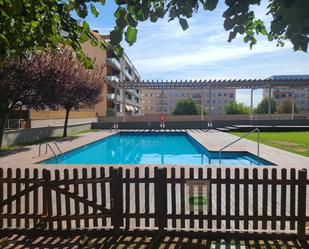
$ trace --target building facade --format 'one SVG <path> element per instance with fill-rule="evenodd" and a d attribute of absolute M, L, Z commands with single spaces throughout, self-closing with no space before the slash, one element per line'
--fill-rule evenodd
<path fill-rule="evenodd" d="M 117 110 L 117 116 L 132 115 L 142 115 L 141 106 L 141 97 L 140 90 L 136 89 L 116 89 L 110 85 L 107 84 L 104 88 L 102 92 L 102 101 L 96 105 L 94 108 L 98 116 L 114 116 Z M 92 46 L 90 42 L 86 42 L 82 46 L 86 54 L 93 59 L 98 66 L 104 66 L 105 71 L 107 80 L 112 81 L 118 81 L 116 82 L 127 80 L 140 80 L 140 76 L 137 71 L 133 64 L 124 52 L 122 58 L 118 58 L 112 49 L 103 50 L 97 47 Z M 108 40 L 110 36 L 100 36 L 98 35 L 100 39 Z"/>
<path fill-rule="evenodd" d="M 299 112 L 308 113 L 309 111 L 309 88 L 295 88 L 294 90 L 294 104 Z M 293 91 L 291 88 L 272 88 L 271 91 L 271 96 L 275 99 L 277 106 L 287 99 L 291 99 L 293 95 L 292 91 Z M 309 75 L 275 75 L 270 77 L 267 79 L 281 80 L 288 79 L 286 80 L 309 79 Z M 268 97 L 269 95 L 269 90 L 264 88 L 263 93 L 263 97 Z"/>
<path fill-rule="evenodd" d="M 209 112 L 209 108 L 211 105 L 211 113 L 214 115 L 219 115 L 224 113 L 224 106 L 231 101 L 235 101 L 235 97 L 236 93 L 235 89 L 212 89 L 211 91 L 198 89 L 176 90 L 172 89 L 168 90 L 164 90 L 163 95 L 163 102 L 162 99 L 162 94 L 161 90 L 154 90 L 148 89 L 142 91 L 142 112 L 146 115 L 150 115 L 159 114 L 163 112 L 167 114 L 171 114 L 176 106 L 178 101 L 186 98 L 190 98 L 203 106 Z"/>

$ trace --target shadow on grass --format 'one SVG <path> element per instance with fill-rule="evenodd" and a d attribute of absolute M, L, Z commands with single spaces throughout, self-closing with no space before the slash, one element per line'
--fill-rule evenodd
<path fill-rule="evenodd" d="M 208 240 L 207 238 L 199 239 L 180 237 L 165 237 L 161 239 L 157 237 L 141 236 L 121 236 L 115 237 L 111 236 L 93 237 L 88 237 L 84 235 L 80 236 L 65 237 L 59 236 L 35 236 L 15 235 L 17 234 L 5 237 L 0 237 L 0 248 L 4 248 L 8 249 L 13 248 L 51 248 L 49 249 L 58 248 L 119 248 L 184 248 L 188 249 L 207 248 L 220 248 L 251 249 L 255 248 L 266 249 L 281 249 L 304 248 L 309 248 L 308 242 L 277 240 L 225 240 L 221 239 L 213 240 Z"/>

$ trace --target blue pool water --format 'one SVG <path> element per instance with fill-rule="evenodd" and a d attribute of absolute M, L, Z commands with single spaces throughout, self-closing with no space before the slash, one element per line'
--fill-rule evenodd
<path fill-rule="evenodd" d="M 219 165 L 219 160 L 218 153 L 209 151 L 201 145 L 187 133 L 136 133 L 122 132 L 106 138 L 65 153 L 61 156 L 56 157 L 43 162 L 46 164 L 178 164 L 183 165 L 190 164 L 199 165 L 208 164 Z M 222 152 L 222 165 L 272 165 L 271 163 L 262 159 L 257 160 L 257 156 L 245 152 L 241 153 L 227 152 Z"/>

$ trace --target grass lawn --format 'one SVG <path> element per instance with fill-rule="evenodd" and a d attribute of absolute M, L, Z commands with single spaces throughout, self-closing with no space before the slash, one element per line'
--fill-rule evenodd
<path fill-rule="evenodd" d="M 260 132 L 260 142 L 264 144 L 269 145 L 274 147 L 292 152 L 298 154 L 308 157 L 309 157 L 309 132 L 305 131 L 307 132 Z M 256 133 L 248 136 L 247 139 L 254 140 L 252 141 L 257 141 L 257 135 Z M 233 135 L 241 136 L 245 134 L 245 132 L 232 132 Z"/>

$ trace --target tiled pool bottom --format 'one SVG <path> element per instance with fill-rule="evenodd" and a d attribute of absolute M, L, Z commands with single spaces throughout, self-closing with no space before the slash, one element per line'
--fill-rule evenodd
<path fill-rule="evenodd" d="M 218 152 L 210 152 L 189 135 L 184 132 L 170 133 L 153 132 L 155 133 L 135 132 L 121 132 L 116 134 L 84 146 L 78 148 L 43 162 L 45 164 L 145 164 L 202 165 L 219 165 L 219 156 Z M 222 152 L 222 156 L 221 165 L 273 165 L 272 163 L 257 157 L 247 152 Z"/>

